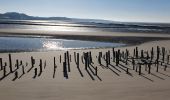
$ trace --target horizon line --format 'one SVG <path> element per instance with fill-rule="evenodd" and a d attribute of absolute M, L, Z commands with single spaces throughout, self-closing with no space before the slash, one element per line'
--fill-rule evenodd
<path fill-rule="evenodd" d="M 131 21 L 119 20 L 105 19 L 100 18 L 102 19 L 98 18 L 89 18 L 79 17 L 75 17 L 61 16 L 41 16 L 28 14 L 23 12 L 10 11 L 8 12 L 0 12 L 0 14 L 11 13 L 13 13 L 24 14 L 28 16 L 35 17 L 50 18 L 54 17 L 65 18 L 75 19 L 79 19 L 82 20 L 80 19 L 84 20 L 82 19 L 87 20 L 99 20 L 103 21 L 101 20 L 106 21 L 114 22 L 127 23 L 155 23 L 156 25 L 156 23 L 160 24 L 158 23 L 163 24 L 170 24 L 170 22 L 167 22 L 153 21 L 148 22 L 150 21 Z"/>

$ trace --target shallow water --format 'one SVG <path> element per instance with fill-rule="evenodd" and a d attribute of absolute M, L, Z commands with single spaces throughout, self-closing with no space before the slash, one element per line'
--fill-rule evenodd
<path fill-rule="evenodd" d="M 0 51 L 36 51 L 53 50 L 57 50 L 74 49 L 80 49 L 91 48 L 95 48 L 112 47 L 117 47 L 124 46 L 127 44 L 117 43 L 100 42 L 89 41 L 75 40 L 58 39 L 44 38 L 38 38 L 22 37 L 0 37 Z"/>

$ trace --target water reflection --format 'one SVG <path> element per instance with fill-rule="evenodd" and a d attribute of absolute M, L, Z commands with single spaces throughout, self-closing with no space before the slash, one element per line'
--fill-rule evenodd
<path fill-rule="evenodd" d="M 44 48 L 48 50 L 52 50 L 63 49 L 64 47 L 63 48 L 63 43 L 61 42 L 49 41 L 45 41 L 41 44 L 43 44 L 43 48 Z"/>
<path fill-rule="evenodd" d="M 58 39 L 42 38 L 32 38 L 24 37 L 26 38 L 20 37 L 0 37 L 0 51 L 30 51 L 34 51 L 41 50 L 39 51 L 50 50 L 58 50 L 75 49 L 79 49 L 92 48 L 109 47 L 117 47 L 124 46 L 127 44 L 118 43 L 114 43 L 100 42 L 86 41 L 78 40 L 74 40 Z"/>

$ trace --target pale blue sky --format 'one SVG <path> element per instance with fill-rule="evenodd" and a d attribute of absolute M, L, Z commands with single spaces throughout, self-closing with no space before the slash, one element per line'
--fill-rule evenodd
<path fill-rule="evenodd" d="M 77 18 L 84 18 L 99 19 L 103 19 L 117 21 L 131 21 L 136 22 L 134 21 L 147 22 L 170 22 L 170 0 L 0 0 L 0 13 L 9 12 L 20 12 L 35 16 L 59 16 Z"/>

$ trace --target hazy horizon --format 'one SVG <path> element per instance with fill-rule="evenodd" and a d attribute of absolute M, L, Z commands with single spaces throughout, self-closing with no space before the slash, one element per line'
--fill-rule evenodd
<path fill-rule="evenodd" d="M 0 4 L 1 8 L 0 13 L 11 12 L 15 12 L 24 13 L 28 15 L 34 16 L 47 17 L 65 17 L 72 18 L 93 19 L 99 19 L 115 21 L 128 22 L 143 22 L 166 23 L 170 23 L 170 12 L 169 14 L 170 6 L 170 1 L 168 0 L 139 0 L 128 0 L 124 1 L 120 0 L 100 0 L 102 1 L 96 0 L 55 0 L 57 1 L 51 0 L 40 0 L 42 1 L 36 0 L 37 1 L 29 0 L 12 0 L 14 1 L 6 0 L 0 0 L 1 2 Z"/>

